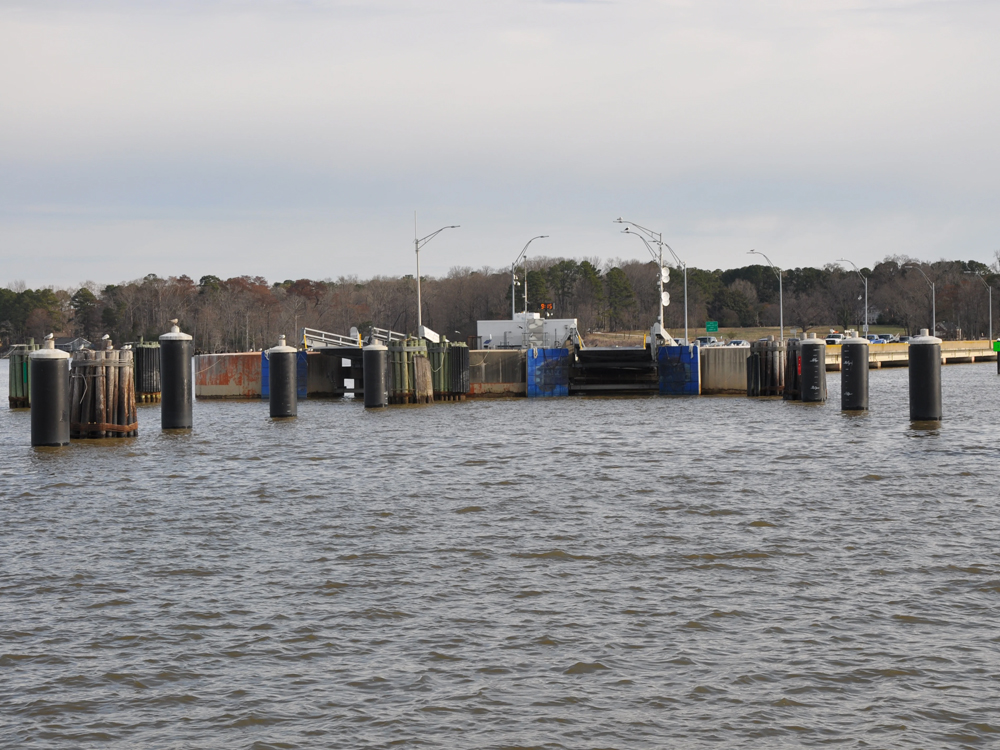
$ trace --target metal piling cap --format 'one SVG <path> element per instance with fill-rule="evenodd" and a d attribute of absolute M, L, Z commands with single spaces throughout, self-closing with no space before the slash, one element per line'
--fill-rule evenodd
<path fill-rule="evenodd" d="M 286 339 L 285 335 L 279 335 L 278 344 L 268 350 L 268 354 L 283 353 L 294 353 L 298 351 L 296 348 L 286 345 Z"/>
<path fill-rule="evenodd" d="M 32 351 L 28 355 L 30 359 L 49 360 L 53 360 L 70 359 L 70 353 L 55 348 L 54 341 L 54 336 L 50 333 L 45 338 L 42 344 L 42 348 Z"/>
<path fill-rule="evenodd" d="M 942 339 L 929 334 L 929 329 L 924 328 L 920 330 L 920 335 L 910 338 L 909 345 L 929 345 L 936 344 L 940 345 L 942 343 Z"/>
<path fill-rule="evenodd" d="M 192 336 L 181 332 L 179 328 L 177 318 L 170 321 L 172 323 L 171 330 L 167 333 L 158 336 L 160 341 L 169 341 L 173 340 L 182 341 L 187 341 L 192 340 Z"/>

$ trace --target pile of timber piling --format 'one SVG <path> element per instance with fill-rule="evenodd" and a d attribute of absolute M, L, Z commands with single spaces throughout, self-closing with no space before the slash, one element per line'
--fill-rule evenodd
<path fill-rule="evenodd" d="M 389 404 L 429 403 L 433 402 L 433 392 L 432 371 L 425 341 L 421 339 L 409 338 L 402 341 L 390 342 L 388 346 L 389 356 Z"/>
<path fill-rule="evenodd" d="M 444 338 L 439 344 L 427 342 L 427 357 L 430 361 L 433 385 L 433 401 L 457 401 L 464 400 L 469 389 L 469 364 L 468 347 L 463 343 L 450 342 Z"/>
<path fill-rule="evenodd" d="M 117 437 L 134 437 L 138 433 L 133 353 L 129 350 L 110 350 L 92 351 L 85 350 L 74 352 L 71 365 L 70 408 L 71 439 Z"/>
<path fill-rule="evenodd" d="M 783 342 L 775 341 L 773 336 L 769 336 L 767 340 L 751 342 L 750 354 L 747 360 L 747 396 L 754 397 L 779 396 L 783 394 L 785 383 L 785 348 Z"/>
<path fill-rule="evenodd" d="M 135 382 L 136 386 L 136 400 L 141 403 L 159 403 L 161 398 L 160 375 L 160 348 L 158 342 L 147 342 L 141 341 L 133 345 Z"/>
<path fill-rule="evenodd" d="M 29 360 L 31 351 L 37 350 L 38 346 L 34 344 L 34 340 L 30 339 L 27 345 L 12 345 L 9 357 L 9 408 L 30 408 L 30 391 Z"/>

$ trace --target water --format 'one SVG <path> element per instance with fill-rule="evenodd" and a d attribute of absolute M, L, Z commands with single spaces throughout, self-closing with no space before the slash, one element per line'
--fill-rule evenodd
<path fill-rule="evenodd" d="M 823 407 L 742 398 L 510 400 L 366 411 L 352 401 L 304 401 L 296 421 L 270 422 L 265 403 L 198 402 L 194 434 L 161 434 L 157 406 L 141 407 L 139 439 L 74 443 L 69 449 L 30 449 L 28 414 L 0 408 L 2 526 L 0 530 L 0 748 L 434 748 L 995 747 L 1000 739 L 1000 527 L 996 483 L 1000 381 L 990 364 L 944 368 L 945 420 L 938 430 L 913 429 L 907 421 L 906 370 L 872 372 L 870 415 L 840 414 L 838 375 L 830 374 L 830 403 Z"/>

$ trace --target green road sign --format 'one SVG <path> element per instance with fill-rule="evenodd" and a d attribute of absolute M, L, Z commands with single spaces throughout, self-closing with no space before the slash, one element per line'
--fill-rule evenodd
<path fill-rule="evenodd" d="M 707 321 L 705 328 L 706 332 L 710 333 L 714 333 L 719 331 L 719 325 L 717 321 Z"/>

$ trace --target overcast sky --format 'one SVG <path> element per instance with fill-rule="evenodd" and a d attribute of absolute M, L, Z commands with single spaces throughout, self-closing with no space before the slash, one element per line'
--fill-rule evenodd
<path fill-rule="evenodd" d="M 611 221 L 620 216 L 658 230 L 688 264 L 710 269 L 745 265 L 754 247 L 782 266 L 821 265 L 845 256 L 865 266 L 889 254 L 991 260 L 1000 243 L 1000 2 L 878 0 L 609 2 L 393 0 L 340 1 L 0 2 L 0 284 L 22 279 L 31 286 L 123 281 L 145 275 L 262 275 L 271 280 L 414 273 L 414 210 L 420 237 L 447 223 L 462 225 L 435 238 L 421 253 L 422 273 L 442 276 L 453 266 L 507 266 L 534 234 L 550 234 L 530 251 L 551 256 L 644 258 L 647 250 Z"/>

